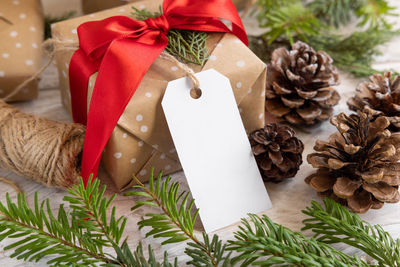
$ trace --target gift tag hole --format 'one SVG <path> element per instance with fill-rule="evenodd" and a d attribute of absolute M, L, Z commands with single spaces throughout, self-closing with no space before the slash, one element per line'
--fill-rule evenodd
<path fill-rule="evenodd" d="M 199 88 L 194 88 L 190 90 L 190 94 L 193 99 L 199 99 L 202 95 L 202 90 Z"/>

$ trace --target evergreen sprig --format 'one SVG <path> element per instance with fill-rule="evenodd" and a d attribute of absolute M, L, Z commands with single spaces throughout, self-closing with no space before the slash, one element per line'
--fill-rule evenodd
<path fill-rule="evenodd" d="M 264 215 L 261 217 L 250 213 L 250 220 L 242 219 L 242 226 L 239 227 L 239 231 L 235 233 L 236 240 L 230 242 L 229 249 L 240 253 L 231 261 L 234 263 L 241 263 L 241 266 L 258 265 L 267 266 L 271 266 L 279 264 L 289 264 L 292 266 L 368 266 L 366 263 L 355 257 L 351 257 L 341 252 L 322 242 L 312 239 L 307 239 L 304 235 L 292 231 L 283 226 L 275 224 L 271 219 Z"/>
<path fill-rule="evenodd" d="M 310 239 L 299 233 L 273 222 L 266 216 L 249 215 L 249 219 L 243 219 L 242 224 L 234 234 L 234 239 L 224 242 L 216 234 L 211 238 L 204 232 L 200 238 L 194 229 L 198 211 L 194 206 L 193 200 L 189 200 L 189 193 L 184 191 L 180 192 L 180 185 L 169 178 L 162 180 L 162 173 L 155 179 L 152 173 L 148 187 L 135 178 L 139 185 L 129 195 L 139 199 L 133 209 L 145 206 L 159 207 L 162 212 L 147 214 L 139 223 L 139 227 L 151 227 L 147 236 L 163 238 L 169 243 L 186 242 L 185 254 L 191 258 L 187 264 L 194 266 L 247 266 L 251 265 L 274 266 L 372 266 L 355 256 L 350 256 L 333 248 L 331 244 L 342 243 L 361 250 L 378 261 L 378 266 L 387 267 L 400 267 L 400 240 L 393 238 L 378 225 L 372 226 L 342 206 L 330 199 L 326 199 L 323 206 L 315 202 L 303 212 L 310 217 L 304 221 L 304 230 L 312 230 L 316 236 Z M 149 267 L 178 267 L 178 262 L 176 258 L 171 263 L 166 252 L 163 259 L 158 261 L 153 250 L 149 245 L 147 256 L 141 244 L 133 251 L 129 247 L 126 239 L 122 240 L 126 218 L 122 216 L 117 219 L 115 209 L 110 208 L 114 197 L 108 198 L 104 197 L 105 190 L 97 179 L 89 181 L 86 187 L 83 183 L 72 188 L 64 199 L 70 205 L 69 212 L 60 204 L 57 217 L 53 214 L 49 200 L 39 203 L 37 193 L 34 198 L 34 209 L 29 207 L 24 194 L 19 194 L 16 202 L 13 202 L 7 193 L 5 204 L 0 203 L 0 241 L 8 238 L 15 241 L 4 248 L 15 250 L 10 256 L 21 260 L 38 261 L 46 257 L 50 266 L 81 266 L 134 267 L 138 266 Z M 114 255 L 103 252 L 106 247 L 114 248 Z"/>
<path fill-rule="evenodd" d="M 265 13 L 259 13 L 258 17 L 260 24 L 260 26 L 268 29 L 264 36 L 268 39 L 268 43 L 270 44 L 283 35 L 288 39 L 290 43 L 293 43 L 296 36 L 301 38 L 306 41 L 308 36 L 318 34 L 318 30 L 321 26 L 319 22 L 311 11 L 303 6 L 300 2 L 297 1 L 289 5 L 281 5 L 272 9 Z"/>
<path fill-rule="evenodd" d="M 109 208 L 116 196 L 115 193 L 111 198 L 107 199 L 104 195 L 106 188 L 104 185 L 101 189 L 99 179 L 92 180 L 90 177 L 88 184 L 85 189 L 83 182 L 77 187 L 68 190 L 69 196 L 64 196 L 64 201 L 69 202 L 71 211 L 71 216 L 75 218 L 80 227 L 89 230 L 92 237 L 96 237 L 96 242 L 98 242 L 103 246 L 118 246 L 125 228 L 127 220 L 127 218 L 123 216 L 116 218 L 116 206 L 112 208 L 111 213 L 108 219 L 108 214 Z"/>
<path fill-rule="evenodd" d="M 332 200 L 326 199 L 323 207 L 315 201 L 312 202 L 311 207 L 306 208 L 303 213 L 311 217 L 303 221 L 305 226 L 303 230 L 311 230 L 315 233 L 315 237 L 318 241 L 330 244 L 343 243 L 359 249 L 378 261 L 379 266 L 387 266 L 396 267 L 400 266 L 400 239 L 394 240 L 381 226 L 377 225 L 373 226 L 363 220 L 356 214 L 351 212 Z"/>
<path fill-rule="evenodd" d="M 34 209 L 29 207 L 24 193 L 18 195 L 17 203 L 13 202 L 7 193 L 6 198 L 6 205 L 0 202 L 0 242 L 6 238 L 17 240 L 4 248 L 6 250 L 14 249 L 10 257 L 22 260 L 36 262 L 46 257 L 50 258 L 46 263 L 51 266 L 138 266 L 151 267 L 168 266 L 177 266 L 176 260 L 174 264 L 169 263 L 167 253 L 162 263 L 157 262 L 150 246 L 147 258 L 140 243 L 134 253 L 129 249 L 126 240 L 119 245 L 126 221 L 125 217 L 116 218 L 114 207 L 108 220 L 109 207 L 115 196 L 108 199 L 104 197 L 105 187 L 99 188 L 99 180 L 89 180 L 86 189 L 82 180 L 79 186 L 75 186 L 68 191 L 70 195 L 63 199 L 70 204 L 70 211 L 65 210 L 63 203 L 59 207 L 57 217 L 53 213 L 48 199 L 39 204 L 37 192 L 34 198 Z M 113 247 L 115 251 L 115 256 L 104 253 L 104 247 Z"/>
<path fill-rule="evenodd" d="M 344 25 L 348 23 L 352 20 L 354 16 L 354 12 L 360 8 L 363 4 L 363 0 L 329 0 L 331 1 L 323 0 L 315 0 L 308 3 L 307 6 L 318 18 L 325 22 L 329 25 L 335 26 L 337 28 L 342 25 Z"/>
<path fill-rule="evenodd" d="M 36 262 L 45 257 L 52 256 L 53 258 L 47 262 L 50 265 L 60 265 L 72 263 L 77 264 L 82 264 L 93 267 L 95 263 L 102 262 L 108 262 L 108 259 L 101 254 L 101 244 L 97 239 L 92 237 L 90 233 L 86 234 L 78 227 L 77 221 L 73 217 L 70 223 L 67 214 L 62 204 L 60 205 L 57 217 L 54 215 L 50 206 L 49 199 L 39 204 L 37 192 L 34 198 L 34 209 L 29 208 L 24 194 L 19 194 L 17 203 L 13 203 L 7 193 L 6 200 L 7 205 L 0 204 L 0 240 L 7 238 L 19 240 L 5 247 L 4 250 L 14 249 L 14 253 L 10 255 L 20 260 L 32 261 Z"/>
<path fill-rule="evenodd" d="M 293 0 L 258 0 L 258 18 L 260 26 L 266 29 L 265 35 L 257 37 L 261 42 L 251 42 L 251 48 L 264 60 L 268 60 L 272 48 L 278 45 L 288 47 L 298 40 L 307 42 L 316 49 L 326 51 L 331 56 L 338 67 L 359 77 L 371 75 L 377 71 L 371 67 L 374 57 L 380 54 L 379 46 L 387 42 L 400 32 L 393 30 L 388 20 L 388 16 L 396 16 L 394 7 L 390 6 L 387 0 L 315 0 L 311 1 Z M 357 27 L 350 35 L 339 35 L 331 27 L 347 26 L 353 22 L 358 22 Z"/>
<path fill-rule="evenodd" d="M 181 30 L 171 29 L 167 35 L 167 37 L 169 42 L 166 48 L 167 52 L 181 61 L 185 63 L 190 63 L 198 65 L 203 66 L 209 57 L 209 51 L 206 43 L 209 35 L 205 32 L 186 30 Z M 134 11 L 133 14 L 134 17 L 139 20 L 145 20 L 149 18 L 154 18 L 158 17 L 162 15 L 162 10 L 161 6 L 158 12 L 151 12 L 146 9 L 139 9 L 135 7 L 132 7 Z"/>
<path fill-rule="evenodd" d="M 189 201 L 190 193 L 185 191 L 179 192 L 180 185 L 176 182 L 171 182 L 169 175 L 163 182 L 161 171 L 155 180 L 153 170 L 152 170 L 149 181 L 148 187 L 141 183 L 137 177 L 133 176 L 134 180 L 138 185 L 133 187 L 140 191 L 126 193 L 127 196 L 143 197 L 146 200 L 138 200 L 132 210 L 135 210 L 144 205 L 160 207 L 162 214 L 147 213 L 144 217 L 138 224 L 139 228 L 148 227 L 153 229 L 146 234 L 146 237 L 152 236 L 156 238 L 166 238 L 161 244 L 177 243 L 189 240 L 188 246 L 184 252 L 193 259 L 188 262 L 194 266 L 219 266 L 220 264 L 227 265 L 230 258 L 225 256 L 226 246 L 222 244 L 218 236 L 214 236 L 211 240 L 207 234 L 203 233 L 203 240 L 198 239 L 194 233 L 194 227 L 199 210 L 195 208 L 193 199 Z"/>

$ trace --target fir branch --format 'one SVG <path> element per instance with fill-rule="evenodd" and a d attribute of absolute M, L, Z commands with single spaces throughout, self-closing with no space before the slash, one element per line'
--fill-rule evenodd
<path fill-rule="evenodd" d="M 308 3 L 307 6 L 317 17 L 329 25 L 335 26 L 337 28 L 342 25 L 345 25 L 350 22 L 353 18 L 355 13 L 363 4 L 364 0 L 315 0 Z"/>
<path fill-rule="evenodd" d="M 51 258 L 46 262 L 51 266 L 113 266 L 134 267 L 138 266 L 149 267 L 177 267 L 177 258 L 174 263 L 169 263 L 167 252 L 164 256 L 164 260 L 160 263 L 156 259 L 153 251 L 150 246 L 147 258 L 140 243 L 133 253 L 127 244 L 126 240 L 119 245 L 126 221 L 124 217 L 116 219 L 114 208 L 111 212 L 110 219 L 107 219 L 107 212 L 114 198 L 104 198 L 105 187 L 99 190 L 99 180 L 90 180 L 86 188 L 83 183 L 69 190 L 70 195 L 63 199 L 71 205 L 72 213 L 67 212 L 61 204 L 56 218 L 50 207 L 50 201 L 46 200 L 39 204 L 37 193 L 35 194 L 34 209 L 29 208 L 24 194 L 19 194 L 17 203 L 13 202 L 7 193 L 6 204 L 0 203 L 0 242 L 6 238 L 19 239 L 4 248 L 5 250 L 14 249 L 14 253 L 10 256 L 21 260 L 37 262 L 45 257 Z M 103 249 L 111 246 L 115 249 L 116 256 L 105 254 Z"/>
<path fill-rule="evenodd" d="M 103 197 L 106 189 L 105 185 L 100 189 L 100 182 L 98 179 L 92 180 L 91 176 L 86 187 L 81 179 L 80 185 L 68 190 L 68 191 L 71 196 L 65 196 L 64 201 L 69 202 L 72 210 L 71 214 L 75 217 L 81 227 L 90 230 L 91 234 L 98 236 L 98 242 L 102 242 L 103 246 L 111 246 L 115 247 L 119 244 L 128 219 L 123 216 L 116 218 L 115 214 L 117 209 L 113 206 L 110 217 L 108 218 L 107 213 L 110 206 L 116 195 L 115 193 L 110 199 Z"/>
<path fill-rule="evenodd" d="M 271 50 L 271 45 L 275 47 L 279 44 L 288 47 L 296 40 L 306 41 L 317 50 L 326 51 L 334 59 L 334 64 L 343 70 L 348 71 L 358 77 L 368 76 L 379 71 L 377 71 L 371 67 L 375 56 L 381 54 L 378 47 L 397 35 L 399 31 L 392 31 L 391 26 L 387 21 L 388 16 L 394 16 L 394 8 L 390 6 L 386 0 L 317 0 L 311 1 L 289 0 L 258 0 L 259 12 L 258 17 L 260 27 L 264 27 L 267 31 L 265 35 L 259 37 L 260 42 L 251 42 L 251 48 L 264 58 L 268 60 Z M 344 36 L 333 33 L 330 25 L 337 26 L 344 26 L 357 18 L 361 20 L 357 27 L 363 27 L 362 31 L 358 29 L 348 36 Z"/>
<path fill-rule="evenodd" d="M 209 51 L 206 43 L 209 35 L 205 32 L 185 30 L 178 30 L 174 29 L 170 30 L 167 36 L 169 42 L 166 48 L 166 51 L 173 56 L 185 63 L 190 63 L 199 65 L 203 66 L 208 59 Z M 158 12 L 151 12 L 145 9 L 139 9 L 135 7 L 131 7 L 134 9 L 133 15 L 136 19 L 141 20 L 145 20 L 149 18 L 154 18 L 158 17 L 162 15 L 162 10 L 161 6 Z"/>
<path fill-rule="evenodd" d="M 363 4 L 359 6 L 355 13 L 361 20 L 357 26 L 364 26 L 368 25 L 370 29 L 371 28 L 382 28 L 390 30 L 392 28 L 391 24 L 387 20 L 387 16 L 397 16 L 397 14 L 393 12 L 396 8 L 389 5 L 388 0 L 362 0 Z"/>
<path fill-rule="evenodd" d="M 286 3 L 274 8 L 274 9 L 265 10 L 265 12 L 259 12 L 258 19 L 260 27 L 266 28 L 267 32 L 263 36 L 268 39 L 269 44 L 282 37 L 285 37 L 292 45 L 294 42 L 294 38 L 298 37 L 307 42 L 307 36 L 318 34 L 318 30 L 320 27 L 319 21 L 310 10 L 304 7 L 300 1 L 286 1 Z"/>
<path fill-rule="evenodd" d="M 219 240 L 218 236 L 213 236 L 211 243 L 207 234 L 203 234 L 203 241 L 201 241 L 194 235 L 194 226 L 199 210 L 194 207 L 194 200 L 188 201 L 190 193 L 185 191 L 179 194 L 179 183 L 175 182 L 171 182 L 170 176 L 164 181 L 162 181 L 162 173 L 160 173 L 155 182 L 153 170 L 150 177 L 148 188 L 142 184 L 138 178 L 134 176 L 133 177 L 138 186 L 133 187 L 140 190 L 127 193 L 126 196 L 133 196 L 144 197 L 146 200 L 137 201 L 132 210 L 135 210 L 142 206 L 154 206 L 158 207 L 162 210 L 163 214 L 158 214 L 148 213 L 138 224 L 140 229 L 147 226 L 153 229 L 145 235 L 147 237 L 152 236 L 156 238 L 167 238 L 161 244 L 176 243 L 191 240 L 188 244 L 189 247 L 185 249 L 185 253 L 193 259 L 187 263 L 197 266 L 219 266 L 219 264 L 227 265 L 229 262 L 229 255 L 225 255 L 226 246 Z"/>
<path fill-rule="evenodd" d="M 162 262 L 158 262 L 155 255 L 154 251 L 150 245 L 148 247 L 148 257 L 145 256 L 142 245 L 140 242 L 135 252 L 132 252 L 125 241 L 120 248 L 116 246 L 115 250 L 117 254 L 117 261 L 120 263 L 105 264 L 105 267 L 118 267 L 122 266 L 127 267 L 138 267 L 136 266 L 145 267 L 178 267 L 178 262 L 176 257 L 174 263 L 170 263 L 168 259 L 168 255 L 165 251 L 164 258 Z"/>
<path fill-rule="evenodd" d="M 356 31 L 346 38 L 339 35 L 325 33 L 318 36 L 310 36 L 309 43 L 315 50 L 322 50 L 328 53 L 333 59 L 335 65 L 344 70 L 349 72 L 358 77 L 368 76 L 373 74 L 379 72 L 371 67 L 375 57 L 381 54 L 381 52 L 378 46 L 389 41 L 393 36 L 399 33 L 387 30 L 371 28 L 365 31 Z"/>
<path fill-rule="evenodd" d="M 14 249 L 14 253 L 10 257 L 28 261 L 38 261 L 47 256 L 54 257 L 46 263 L 50 265 L 75 264 L 84 264 L 88 266 L 95 266 L 95 263 L 111 261 L 100 253 L 99 244 L 88 235 L 86 236 L 78 229 L 76 221 L 72 220 L 69 224 L 68 215 L 63 206 L 64 205 L 60 205 L 57 219 L 53 214 L 51 210 L 49 201 L 44 201 L 39 205 L 37 192 L 34 201 L 34 209 L 29 208 L 24 194 L 19 194 L 17 204 L 12 202 L 8 194 L 6 197 L 6 206 L 0 203 L 0 242 L 6 238 L 23 238 L 5 247 L 4 250 Z"/>
<path fill-rule="evenodd" d="M 291 266 L 368 266 L 366 263 L 355 257 L 351 257 L 335 249 L 328 245 L 313 239 L 308 239 L 301 234 L 292 231 L 280 225 L 273 223 L 265 214 L 261 217 L 250 213 L 250 220 L 242 219 L 242 226 L 239 227 L 239 231 L 235 233 L 236 240 L 230 241 L 229 249 L 237 252 L 240 254 L 232 259 L 233 263 L 241 263 L 241 266 L 257 265 L 268 266 L 287 264 Z"/>
<path fill-rule="evenodd" d="M 328 198 L 324 200 L 324 207 L 313 201 L 311 206 L 302 212 L 311 217 L 303 221 L 305 226 L 303 230 L 311 229 L 315 234 L 315 238 L 319 241 L 328 244 L 343 243 L 359 249 L 368 255 L 377 260 L 380 266 L 387 266 L 396 267 L 400 266 L 400 239 L 394 239 L 378 225 L 372 226 L 368 223 L 364 221 L 356 214 L 349 211 L 331 199 Z"/>

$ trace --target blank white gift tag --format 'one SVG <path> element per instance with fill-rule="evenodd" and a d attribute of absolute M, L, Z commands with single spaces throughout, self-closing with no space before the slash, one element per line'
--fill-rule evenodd
<path fill-rule="evenodd" d="M 182 166 L 197 207 L 200 209 L 199 214 L 206 232 L 211 232 L 237 222 L 249 213 L 258 213 L 271 208 L 271 203 L 255 161 L 247 135 L 240 116 L 229 79 L 212 69 L 196 74 L 202 93 L 201 98 L 195 99 L 191 97 L 192 82 L 187 77 L 172 81 L 168 85 L 162 103 L 163 110 Z"/>

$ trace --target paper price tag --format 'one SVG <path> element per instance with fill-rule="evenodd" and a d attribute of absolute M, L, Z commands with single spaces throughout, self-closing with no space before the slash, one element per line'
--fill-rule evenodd
<path fill-rule="evenodd" d="M 258 213 L 271 208 L 271 203 L 255 161 L 245 129 L 240 116 L 229 79 L 212 69 L 196 74 L 203 94 L 197 99 L 192 98 L 190 92 L 192 88 L 192 83 L 189 78 L 182 78 L 169 83 L 162 101 L 162 105 L 176 149 L 196 205 L 200 209 L 199 214 L 206 232 L 211 232 L 237 222 L 249 213 Z"/>

